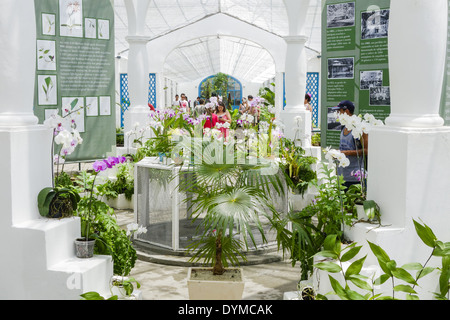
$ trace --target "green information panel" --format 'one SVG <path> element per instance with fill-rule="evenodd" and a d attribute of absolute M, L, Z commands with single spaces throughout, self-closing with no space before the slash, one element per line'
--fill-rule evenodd
<path fill-rule="evenodd" d="M 360 0 L 356 1 L 326 0 L 322 16 L 322 72 L 323 78 L 321 115 L 322 145 L 338 147 L 340 136 L 340 125 L 336 120 L 334 113 L 331 109 L 343 100 L 352 100 L 356 107 L 355 114 L 371 113 L 378 119 L 384 120 L 390 113 L 390 97 L 388 55 L 388 32 L 390 9 L 390 0 Z"/>
<path fill-rule="evenodd" d="M 37 53 L 36 76 L 34 111 L 41 123 L 56 112 L 63 116 L 69 111 L 80 110 L 73 114 L 77 129 L 83 139 L 83 143 L 77 147 L 73 153 L 67 157 L 67 161 L 79 161 L 103 158 L 114 151 L 116 140 L 115 121 L 115 75 L 114 40 L 114 15 L 113 4 L 111 0 L 35 0 L 37 32 L 36 49 Z"/>

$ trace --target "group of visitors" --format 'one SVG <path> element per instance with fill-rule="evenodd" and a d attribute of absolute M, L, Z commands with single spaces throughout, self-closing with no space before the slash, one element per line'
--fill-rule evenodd
<path fill-rule="evenodd" d="M 257 103 L 252 95 L 248 95 L 247 99 L 244 97 L 239 107 L 239 112 L 241 115 L 245 115 L 249 114 L 249 115 L 253 116 L 254 122 L 254 123 L 258 123 L 260 118 L 261 112 L 259 103 Z"/>
<path fill-rule="evenodd" d="M 179 106 L 181 111 L 190 113 L 196 115 L 197 117 L 201 115 L 205 115 L 206 117 L 204 128 L 212 129 L 217 127 L 222 133 L 224 138 L 228 138 L 229 127 L 232 121 L 232 118 L 230 113 L 227 109 L 221 98 L 217 96 L 217 94 L 213 93 L 210 99 L 203 99 L 199 97 L 195 100 L 193 108 L 191 108 L 190 103 L 187 99 L 186 94 L 181 94 L 181 101 L 179 98 L 178 93 L 175 97 L 175 99 L 172 104 L 174 106 Z"/>

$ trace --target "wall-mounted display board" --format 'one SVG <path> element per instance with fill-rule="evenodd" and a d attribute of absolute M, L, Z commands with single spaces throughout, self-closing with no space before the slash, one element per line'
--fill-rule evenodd
<path fill-rule="evenodd" d="M 35 0 L 36 18 L 36 78 L 34 112 L 41 124 L 56 111 L 61 115 L 74 110 L 81 110 L 73 115 L 77 127 L 84 142 L 76 148 L 75 152 L 68 156 L 66 160 L 71 161 L 91 160 L 102 158 L 113 152 L 116 144 L 115 109 L 114 13 L 112 0 Z"/>
<path fill-rule="evenodd" d="M 321 111 L 322 146 L 328 146 L 339 147 L 340 125 L 336 120 L 334 113 L 331 109 L 343 100 L 351 100 L 356 106 L 355 114 L 371 113 L 378 119 L 384 120 L 390 113 L 390 98 L 388 52 L 388 32 L 390 12 L 390 0 L 360 0 L 356 1 L 326 0 L 322 15 L 322 82 Z"/>

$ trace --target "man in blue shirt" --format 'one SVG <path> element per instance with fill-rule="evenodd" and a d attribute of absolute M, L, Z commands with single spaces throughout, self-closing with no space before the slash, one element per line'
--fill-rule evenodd
<path fill-rule="evenodd" d="M 342 175 L 345 181 L 345 185 L 347 188 L 351 185 L 360 183 L 355 173 L 357 172 L 364 173 L 366 166 L 364 162 L 364 158 L 367 158 L 368 146 L 368 136 L 364 132 L 362 135 L 362 139 L 355 139 L 352 134 L 353 133 L 344 126 L 341 128 L 340 143 L 340 151 L 350 160 L 350 166 L 343 168 L 338 166 L 338 175 Z M 350 101 L 346 100 L 341 102 L 335 107 L 332 109 L 337 111 L 341 114 L 346 114 L 349 116 L 353 116 L 355 109 L 355 105 Z M 365 145 L 363 149 L 362 143 Z"/>

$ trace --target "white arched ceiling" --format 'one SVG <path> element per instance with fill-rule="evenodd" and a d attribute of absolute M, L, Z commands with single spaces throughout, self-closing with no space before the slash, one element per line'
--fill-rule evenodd
<path fill-rule="evenodd" d="M 275 64 L 274 60 L 268 51 L 254 42 L 241 38 L 226 36 L 209 36 L 188 41 L 174 49 L 168 56 L 164 65 L 164 75 L 168 78 L 177 80 L 177 82 L 194 81 L 221 72 L 232 76 L 240 80 L 251 82 L 261 83 L 275 76 Z"/>
<path fill-rule="evenodd" d="M 235 56 L 242 46 L 246 46 L 253 37 L 246 37 L 236 33 L 225 31 L 229 29 L 235 29 L 231 24 L 243 25 L 264 31 L 270 39 L 281 38 L 289 34 L 287 13 L 283 0 L 151 0 L 147 11 L 145 27 L 145 35 L 152 39 L 151 42 L 158 43 L 161 38 L 169 37 L 173 33 L 178 33 L 182 29 L 194 24 L 200 25 L 205 20 L 217 19 L 217 24 L 221 24 L 219 16 L 225 16 L 229 18 L 226 25 L 218 25 L 213 28 L 217 30 L 224 30 L 224 32 L 212 32 L 194 37 L 189 34 L 183 39 L 176 38 L 175 42 L 179 44 L 192 40 L 192 44 L 197 43 L 193 39 L 213 35 L 246 38 L 238 42 L 233 42 L 234 51 L 226 46 L 230 39 L 226 37 L 215 40 L 211 36 L 207 42 L 209 47 L 220 46 L 220 55 L 206 57 L 208 51 L 201 53 L 205 58 L 201 62 L 191 63 L 199 60 L 190 54 L 188 50 L 184 50 L 183 54 L 174 52 L 168 59 L 164 58 L 165 71 L 172 73 L 171 78 L 176 81 L 181 82 L 203 75 L 201 64 L 207 61 L 216 61 L 215 69 L 220 70 L 230 69 L 231 57 L 224 57 L 224 50 Z M 266 60 L 261 47 L 268 48 L 259 41 L 255 41 L 258 45 L 251 45 L 241 52 L 259 52 L 252 57 L 243 57 L 240 61 L 234 61 L 234 65 L 239 66 L 235 71 L 241 74 L 246 73 L 240 67 L 248 70 L 245 80 L 250 79 L 256 82 L 264 81 L 263 78 L 270 74 L 267 79 L 274 76 L 273 68 L 264 68 L 263 64 Z M 307 52 L 310 57 L 320 55 L 321 47 L 321 0 L 311 0 L 306 19 Z M 128 22 L 124 0 L 115 0 L 115 21 L 116 55 L 127 56 L 129 45 L 125 38 L 128 34 Z M 190 70 L 179 77 L 173 76 L 177 70 Z M 247 69 L 263 70 L 260 76 L 253 76 L 253 72 Z M 151 61 L 155 53 L 154 49 L 149 49 L 149 54 Z M 192 54 L 199 56 L 198 50 L 193 50 Z M 273 57 L 273 50 L 267 49 Z M 199 42 L 201 47 L 205 47 L 204 43 Z M 186 73 L 190 73 L 189 78 L 185 77 Z M 163 47 L 158 50 L 167 51 Z M 194 69 L 190 68 L 193 63 Z M 215 51 L 210 49 L 210 53 Z M 177 62 L 175 56 L 179 58 Z"/>

